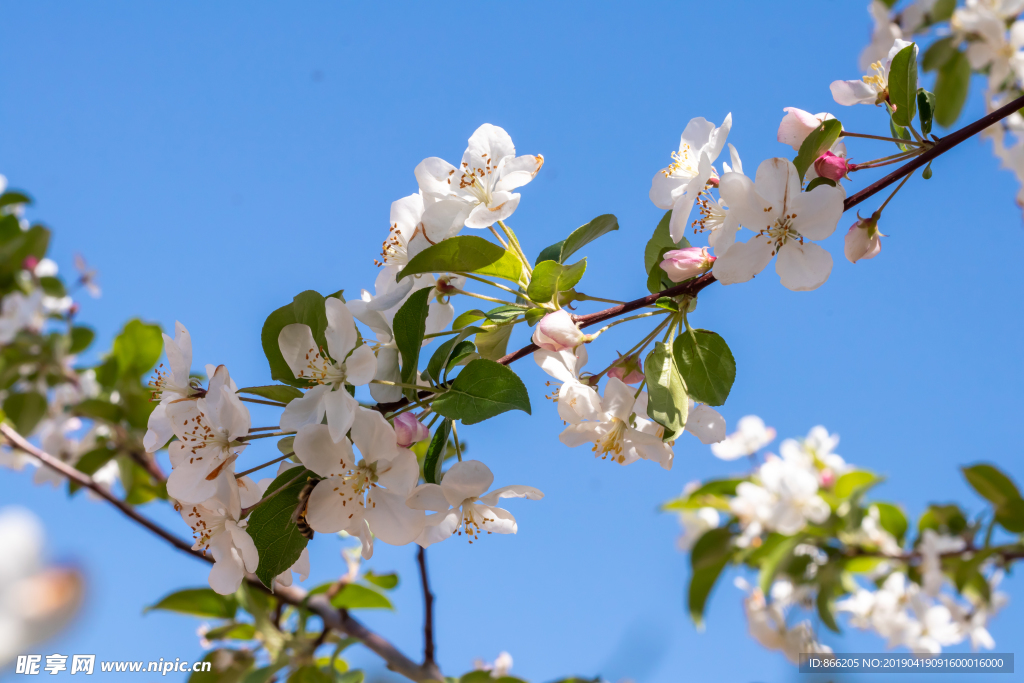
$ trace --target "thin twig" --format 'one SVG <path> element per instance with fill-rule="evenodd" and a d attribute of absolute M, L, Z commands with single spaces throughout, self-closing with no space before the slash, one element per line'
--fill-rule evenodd
<path fill-rule="evenodd" d="M 426 564 L 425 550 L 422 546 L 417 548 L 417 557 L 421 579 L 424 602 L 424 666 L 435 663 L 435 647 L 433 625 L 433 606 L 434 596 L 430 589 Z"/>
<path fill-rule="evenodd" d="M 268 405 L 278 407 L 287 407 L 287 404 L 279 402 L 256 399 L 239 396 L 239 399 L 242 401 L 265 405 Z"/>
<path fill-rule="evenodd" d="M 282 461 L 294 455 L 295 453 L 291 452 L 257 466 L 239 473 L 235 474 L 236 479 L 247 475 L 264 468 Z"/>

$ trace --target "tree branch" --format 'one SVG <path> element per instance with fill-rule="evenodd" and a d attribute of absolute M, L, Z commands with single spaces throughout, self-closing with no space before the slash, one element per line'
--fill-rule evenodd
<path fill-rule="evenodd" d="M 309 610 L 321 618 L 325 626 L 358 640 L 369 649 L 385 660 L 387 668 L 414 681 L 444 681 L 444 676 L 432 661 L 419 665 L 407 657 L 386 639 L 372 631 L 347 613 L 332 606 L 325 595 L 308 596 L 301 588 L 277 586 L 272 591 L 264 586 L 256 577 L 249 575 L 245 579 L 251 586 L 273 595 L 283 602 L 293 606 Z M 203 561 L 213 563 L 213 558 L 192 548 L 188 543 L 140 514 L 133 508 L 109 492 L 89 476 L 29 443 L 24 437 L 7 424 L 0 424 L 0 433 L 11 446 L 32 456 L 45 465 L 98 495 L 118 509 L 122 514 L 164 540 L 177 549 Z"/>
<path fill-rule="evenodd" d="M 430 589 L 426 564 L 425 550 L 422 546 L 417 549 L 417 557 L 421 579 L 424 601 L 424 666 L 435 663 L 435 648 L 433 628 L 433 603 L 434 597 Z"/>

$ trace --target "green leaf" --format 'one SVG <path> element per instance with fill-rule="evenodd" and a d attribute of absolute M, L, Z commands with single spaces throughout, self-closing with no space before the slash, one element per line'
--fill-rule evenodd
<path fill-rule="evenodd" d="M 209 662 L 214 666 L 208 671 L 198 671 L 191 673 L 187 679 L 188 683 L 242 683 L 244 678 L 245 683 L 249 683 L 249 674 L 255 658 L 249 650 L 223 649 L 211 650 L 203 659 L 202 662 Z"/>
<path fill-rule="evenodd" d="M 890 130 L 893 137 L 908 141 L 912 139 L 910 132 L 904 127 L 898 125 L 890 118 Z M 907 145 L 902 143 L 896 143 L 897 147 L 902 151 L 908 151 L 911 149 L 911 145 Z"/>
<path fill-rule="evenodd" d="M 736 376 L 735 360 L 727 344 L 722 337 L 712 331 L 697 329 L 685 332 L 676 338 L 673 345 L 673 353 L 681 375 L 685 381 L 687 390 L 693 400 L 713 406 L 719 406 L 724 404 L 730 392 Z"/>
<path fill-rule="evenodd" d="M 278 340 L 281 330 L 289 324 L 301 323 L 310 327 L 313 337 L 319 348 L 326 348 L 325 332 L 327 325 L 325 298 L 316 291 L 308 290 L 295 296 L 292 302 L 274 311 L 267 317 L 261 332 L 261 340 L 264 353 L 269 363 L 272 379 L 294 386 L 308 386 L 308 381 L 296 379 L 281 353 Z"/>
<path fill-rule="evenodd" d="M 744 479 L 709 480 L 688 495 L 669 502 L 663 505 L 661 509 L 666 511 L 673 510 L 696 509 L 703 507 L 714 507 L 722 509 L 729 509 L 727 498 L 734 496 L 738 486 Z"/>
<path fill-rule="evenodd" d="M 163 348 L 163 341 L 160 326 L 153 324 L 146 324 L 136 318 L 127 323 L 114 341 L 112 356 L 117 359 L 119 376 L 125 378 L 139 379 L 156 365 L 160 358 Z"/>
<path fill-rule="evenodd" d="M 286 385 L 266 385 L 264 386 L 257 386 L 238 389 L 236 393 L 250 394 L 286 404 L 295 399 L 303 397 L 303 392 L 294 387 Z"/>
<path fill-rule="evenodd" d="M 95 331 L 91 328 L 85 326 L 75 325 L 70 332 L 71 341 L 68 354 L 79 354 L 87 349 L 92 343 L 95 337 Z"/>
<path fill-rule="evenodd" d="M 44 276 L 39 279 L 40 286 L 46 295 L 56 297 L 61 297 L 66 296 L 66 290 L 63 283 L 59 278 L 50 276 Z"/>
<path fill-rule="evenodd" d="M 927 16 L 928 22 L 930 24 L 940 23 L 951 19 L 956 7 L 956 0 L 936 0 Z"/>
<path fill-rule="evenodd" d="M 234 597 L 230 595 L 226 596 L 218 594 L 210 588 L 195 588 L 177 591 L 167 595 L 155 604 L 144 609 L 144 613 L 153 610 L 162 610 L 212 618 L 233 619 L 237 610 L 237 603 Z"/>
<path fill-rule="evenodd" d="M 23 193 L 15 191 L 5 191 L 0 197 L 0 207 L 22 204 L 28 205 L 32 204 L 32 199 L 27 195 Z"/>
<path fill-rule="evenodd" d="M 287 436 L 277 441 L 277 447 L 282 455 L 291 455 L 294 451 L 294 436 Z"/>
<path fill-rule="evenodd" d="M 859 470 L 855 470 L 846 473 L 839 477 L 833 489 L 833 493 L 838 497 L 843 499 L 848 498 L 856 493 L 861 493 L 881 482 L 882 478 L 869 471 Z"/>
<path fill-rule="evenodd" d="M 918 523 L 918 531 L 919 535 L 926 529 L 932 529 L 940 533 L 952 535 L 958 535 L 967 528 L 967 520 L 962 510 L 955 504 L 938 505 L 932 504 L 921 516 Z"/>
<path fill-rule="evenodd" d="M 123 415 L 120 407 L 107 401 L 100 399 L 86 399 L 75 406 L 74 411 L 76 415 L 115 424 L 119 423 Z"/>
<path fill-rule="evenodd" d="M 46 398 L 41 394 L 33 392 L 11 394 L 3 401 L 3 411 L 18 433 L 27 438 L 45 414 L 47 407 Z"/>
<path fill-rule="evenodd" d="M 645 271 L 648 275 L 647 285 L 650 292 L 655 293 L 674 285 L 660 267 L 665 251 L 685 248 L 691 246 L 684 236 L 678 244 L 672 240 L 670 234 L 670 223 L 672 213 L 670 209 L 660 220 L 651 238 L 646 244 L 644 253 Z"/>
<path fill-rule="evenodd" d="M 971 69 L 968 59 L 964 53 L 956 51 L 939 70 L 934 89 L 936 100 L 934 120 L 941 126 L 948 128 L 954 124 L 959 116 L 968 94 L 971 75 Z"/>
<path fill-rule="evenodd" d="M 535 265 L 548 260 L 555 261 L 560 264 L 564 264 L 570 256 L 586 245 L 604 235 L 619 228 L 616 217 L 611 214 L 605 214 L 597 217 L 588 223 L 575 230 L 564 240 L 545 248 L 537 258 Z"/>
<path fill-rule="evenodd" d="M 918 50 L 916 43 L 912 43 L 899 51 L 893 58 L 891 62 L 888 80 L 889 101 L 895 108 L 892 117 L 896 124 L 906 127 L 912 124 L 916 111 L 918 84 L 917 58 Z"/>
<path fill-rule="evenodd" d="M 429 299 L 434 288 L 426 287 L 414 292 L 399 309 L 394 317 L 392 327 L 395 341 L 401 355 L 401 381 L 407 384 L 415 384 L 420 351 L 425 333 Z M 405 389 L 406 398 L 415 399 L 416 389 Z"/>
<path fill-rule="evenodd" d="M 285 683 L 334 683 L 332 676 L 322 671 L 313 665 L 306 665 L 293 670 L 287 679 Z"/>
<path fill-rule="evenodd" d="M 535 267 L 530 284 L 527 290 L 528 297 L 533 301 L 539 303 L 545 303 L 552 302 L 559 293 L 571 290 L 582 278 L 586 270 L 586 257 L 572 266 L 565 266 L 553 261 L 542 261 Z"/>
<path fill-rule="evenodd" d="M 518 409 L 530 414 L 531 410 L 527 389 L 519 377 L 510 369 L 491 360 L 477 359 L 467 364 L 456 378 L 447 392 L 436 398 L 432 406 L 436 413 L 453 420 L 460 420 L 467 425 L 475 424 L 507 411 Z"/>
<path fill-rule="evenodd" d="M 703 622 L 703 615 L 708 597 L 718 578 L 732 554 L 732 534 L 725 526 L 706 531 L 695 544 L 690 557 L 692 570 L 688 594 L 688 610 L 694 622 L 701 628 Z"/>
<path fill-rule="evenodd" d="M 399 580 L 398 574 L 393 572 L 385 574 L 376 574 L 371 570 L 364 575 L 363 579 L 377 586 L 386 590 L 391 590 L 398 586 Z"/>
<path fill-rule="evenodd" d="M 658 342 L 644 361 L 644 370 L 649 398 L 648 409 L 648 416 L 664 427 L 663 441 L 672 441 L 682 434 L 687 420 L 688 412 L 687 389 L 676 366 L 671 349 L 666 343 Z"/>
<path fill-rule="evenodd" d="M 824 185 L 832 187 L 836 187 L 837 183 L 830 179 L 822 176 L 818 176 L 810 181 L 806 186 L 805 191 L 809 192 L 817 187 Z"/>
<path fill-rule="evenodd" d="M 800 149 L 794 163 L 799 174 L 802 182 L 807 171 L 817 158 L 831 147 L 839 138 L 842 131 L 842 124 L 836 119 L 828 119 L 809 134 L 801 145 Z"/>
<path fill-rule="evenodd" d="M 423 468 L 424 480 L 428 483 L 439 484 L 441 479 L 441 469 L 446 451 L 451 430 L 451 420 L 445 418 L 438 426 L 432 438 L 424 457 Z"/>
<path fill-rule="evenodd" d="M 82 455 L 75 464 L 75 468 L 84 473 L 91 476 L 103 466 L 117 455 L 117 452 L 104 445 L 91 450 Z M 69 494 L 73 494 L 82 487 L 76 482 L 69 480 Z"/>
<path fill-rule="evenodd" d="M 936 99 L 934 93 L 919 87 L 917 95 L 918 112 L 922 135 L 926 136 L 931 133 L 935 110 L 935 105 Z"/>
<path fill-rule="evenodd" d="M 783 538 L 761 561 L 759 576 L 759 585 L 764 595 L 769 595 L 773 581 L 779 569 L 791 556 L 796 545 L 803 539 L 801 535 Z"/>
<path fill-rule="evenodd" d="M 472 342 L 462 339 L 464 335 L 460 334 L 444 342 L 435 351 L 428 362 L 425 374 L 436 382 L 441 381 L 442 373 L 449 368 L 453 367 L 466 357 L 476 352 L 476 348 Z"/>
<path fill-rule="evenodd" d="M 359 584 L 348 583 L 330 600 L 333 606 L 340 609 L 393 609 L 392 603 L 387 597 L 375 590 Z"/>
<path fill-rule="evenodd" d="M 933 42 L 926 50 L 921 60 L 921 67 L 925 72 L 934 71 L 945 65 L 957 52 L 957 44 L 959 41 L 956 36 L 947 36 Z"/>
<path fill-rule="evenodd" d="M 881 557 L 862 556 L 848 559 L 844 565 L 844 570 L 851 573 L 868 573 L 874 571 L 885 559 Z"/>
<path fill-rule="evenodd" d="M 996 519 L 1004 528 L 1013 533 L 1024 533 L 1024 500 L 1016 499 L 1008 502 L 996 509 Z"/>
<path fill-rule="evenodd" d="M 268 495 L 284 487 L 279 493 L 255 508 L 250 514 L 247 529 L 259 553 L 259 563 L 255 573 L 264 585 L 272 589 L 274 579 L 294 564 L 308 542 L 291 518 L 299 503 L 299 495 L 310 478 L 317 478 L 314 474 L 302 468 L 292 468 L 280 474 L 270 485 L 264 495 Z"/>
<path fill-rule="evenodd" d="M 488 360 L 495 361 L 502 357 L 506 354 L 508 342 L 514 327 L 513 325 L 502 325 L 491 328 L 486 328 L 477 334 L 475 338 L 476 347 L 481 358 Z"/>
<path fill-rule="evenodd" d="M 963 467 L 962 471 L 969 484 L 977 493 L 997 507 L 1002 505 L 1011 500 L 1021 500 L 1021 495 L 1018 489 L 1011 479 L 993 465 L 987 464 L 978 464 L 968 467 Z"/>
<path fill-rule="evenodd" d="M 251 640 L 255 639 L 256 631 L 254 624 L 244 623 L 231 623 L 220 627 L 208 630 L 203 636 L 208 640 Z"/>
<path fill-rule="evenodd" d="M 516 255 L 485 239 L 474 236 L 454 236 L 427 248 L 412 258 L 398 276 L 398 280 L 413 275 L 423 273 L 465 272 L 498 277 L 519 283 L 522 273 L 522 264 Z"/>
<path fill-rule="evenodd" d="M 878 510 L 880 524 L 884 530 L 891 534 L 901 545 L 908 528 L 908 521 L 902 510 L 898 507 L 889 503 L 877 502 L 871 506 Z"/>
<path fill-rule="evenodd" d="M 142 505 L 157 499 L 167 499 L 166 482 L 155 482 L 149 472 L 143 467 L 125 454 L 120 454 L 116 457 L 122 485 L 126 492 L 125 502 L 131 505 Z"/>
<path fill-rule="evenodd" d="M 819 589 L 815 600 L 818 614 L 824 624 L 832 631 L 836 633 L 842 633 L 835 619 L 832 606 L 832 600 L 835 589 L 838 584 L 834 582 L 825 583 L 823 582 Z"/>

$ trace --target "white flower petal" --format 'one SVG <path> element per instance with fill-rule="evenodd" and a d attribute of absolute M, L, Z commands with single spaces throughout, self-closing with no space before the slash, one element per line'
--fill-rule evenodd
<path fill-rule="evenodd" d="M 794 241 L 789 241 L 780 250 L 776 265 L 776 271 L 779 275 L 784 286 L 793 291 L 809 291 L 820 287 L 829 277 L 832 267 L 832 257 L 828 252 L 816 244 L 808 242 L 802 245 Z"/>
<path fill-rule="evenodd" d="M 464 500 L 480 496 L 488 489 L 493 482 L 493 475 L 488 467 L 482 462 L 475 460 L 466 460 L 454 464 L 444 475 L 441 482 L 441 487 L 447 501 L 454 506 L 461 505 Z"/>

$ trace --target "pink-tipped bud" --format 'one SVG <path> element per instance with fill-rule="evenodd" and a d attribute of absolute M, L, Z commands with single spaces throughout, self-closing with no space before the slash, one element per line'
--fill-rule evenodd
<path fill-rule="evenodd" d="M 627 384 L 635 384 L 643 380 L 645 376 L 642 369 L 640 361 L 639 354 L 634 354 L 627 356 L 620 356 L 615 362 L 607 374 L 610 377 L 616 378 Z"/>
<path fill-rule="evenodd" d="M 836 155 L 830 151 L 825 151 L 814 163 L 815 172 L 821 177 L 837 182 L 844 178 L 848 178 L 848 172 L 853 169 L 851 164 L 843 157 Z"/>
<path fill-rule="evenodd" d="M 711 268 L 716 258 L 710 255 L 706 247 L 689 247 L 684 249 L 668 251 L 660 265 L 672 282 L 680 282 L 703 274 Z"/>
<path fill-rule="evenodd" d="M 78 302 L 73 302 L 71 306 L 68 310 L 68 317 L 74 317 L 80 310 L 80 306 Z"/>
<path fill-rule="evenodd" d="M 803 110 L 793 107 L 788 107 L 784 109 L 786 113 L 779 126 L 777 138 L 780 143 L 789 145 L 798 153 L 804 140 L 826 120 L 835 118 L 830 114 L 826 113 L 811 114 Z"/>
<path fill-rule="evenodd" d="M 830 468 L 825 468 L 819 472 L 819 480 L 821 488 L 831 488 L 834 484 L 836 480 L 835 472 Z"/>
<path fill-rule="evenodd" d="M 844 253 L 848 260 L 853 263 L 863 259 L 870 259 L 880 253 L 881 247 L 880 237 L 884 236 L 877 227 L 878 217 L 876 213 L 868 218 L 858 218 L 857 222 L 851 227 L 846 235 Z"/>
<path fill-rule="evenodd" d="M 394 427 L 398 445 L 401 447 L 407 448 L 416 443 L 425 440 L 430 436 L 428 428 L 424 425 L 411 413 L 407 412 L 396 416 L 394 420 Z"/>
<path fill-rule="evenodd" d="M 39 259 L 34 256 L 29 256 L 24 259 L 22 266 L 23 269 L 31 272 L 35 270 L 39 263 Z"/>
<path fill-rule="evenodd" d="M 586 340 L 586 336 L 578 328 L 567 311 L 561 309 L 544 316 L 538 324 L 532 337 L 532 342 L 542 349 L 556 352 L 575 348 Z"/>

